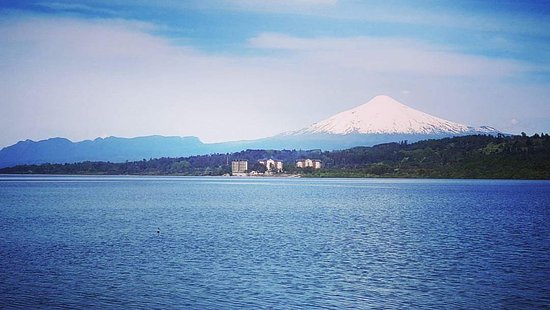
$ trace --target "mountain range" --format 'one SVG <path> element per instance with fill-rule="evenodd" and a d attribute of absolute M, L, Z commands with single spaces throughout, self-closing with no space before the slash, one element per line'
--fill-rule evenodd
<path fill-rule="evenodd" d="M 429 139 L 478 134 L 495 135 L 501 132 L 489 126 L 472 127 L 439 118 L 409 107 L 388 96 L 381 95 L 360 106 L 337 114 L 303 129 L 284 133 L 263 139 L 217 143 L 203 143 L 197 137 L 151 136 L 132 138 L 124 138 L 112 137 L 74 142 L 64 138 L 53 138 L 39 141 L 25 140 L 0 150 L 0 168 L 24 164 L 59 163 L 68 163 L 84 161 L 101 161 L 120 162 L 163 157 L 177 157 L 216 153 L 234 152 L 246 149 L 313 149 L 334 150 L 360 146 L 371 146 L 376 144 L 406 140 L 412 142 Z"/>

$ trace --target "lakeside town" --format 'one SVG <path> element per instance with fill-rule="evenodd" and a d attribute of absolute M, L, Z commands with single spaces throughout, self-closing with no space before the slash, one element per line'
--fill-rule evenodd
<path fill-rule="evenodd" d="M 284 166 L 283 161 L 272 159 L 264 159 L 258 161 L 258 165 L 256 167 L 261 169 L 249 169 L 248 160 L 233 160 L 231 164 L 231 176 L 272 176 L 278 174 L 284 173 Z M 295 161 L 295 167 L 303 169 L 308 168 L 315 170 L 323 168 L 322 161 L 318 159 L 311 159 L 300 159 Z"/>
<path fill-rule="evenodd" d="M 87 161 L 72 163 L 43 163 L 0 168 L 0 174 L 117 175 L 232 176 L 316 177 L 358 177 L 415 178 L 532 179 L 550 179 L 550 163 L 548 154 L 550 149 L 550 135 L 541 133 L 530 136 L 504 136 L 476 135 L 423 141 L 412 143 L 396 143 L 382 144 L 371 147 L 362 147 L 333 151 L 311 150 L 271 150 L 251 149 L 234 153 L 218 153 L 185 157 L 162 157 L 123 162 Z"/>

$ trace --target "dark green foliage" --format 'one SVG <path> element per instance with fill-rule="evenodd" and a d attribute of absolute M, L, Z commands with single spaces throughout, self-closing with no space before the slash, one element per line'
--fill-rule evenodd
<path fill-rule="evenodd" d="M 358 147 L 340 151 L 324 152 L 320 150 L 248 150 L 230 154 L 215 154 L 182 158 L 162 158 L 122 163 L 98 162 L 85 162 L 70 164 L 23 165 L 9 168 L 0 169 L 0 173 L 72 174 L 93 174 L 194 175 L 222 175 L 230 172 L 231 161 L 237 159 L 249 160 L 249 170 L 262 170 L 257 160 L 271 158 L 284 161 L 286 173 L 296 173 L 311 177 L 394 177 L 417 178 L 471 178 L 550 179 L 550 136 L 546 134 L 537 134 L 530 137 L 526 135 L 516 136 L 490 136 L 480 135 L 420 141 L 409 145 L 405 142 L 383 144 L 371 147 Z M 320 170 L 295 168 L 295 161 L 302 158 L 319 159 L 323 161 L 324 168 Z"/>
<path fill-rule="evenodd" d="M 261 173 L 262 173 L 266 172 L 267 168 L 265 165 L 261 164 L 258 162 L 253 162 L 249 164 L 248 170 L 251 171 L 255 171 Z"/>

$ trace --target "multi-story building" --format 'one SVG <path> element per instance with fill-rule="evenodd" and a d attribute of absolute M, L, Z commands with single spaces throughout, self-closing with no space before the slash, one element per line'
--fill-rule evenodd
<path fill-rule="evenodd" d="M 279 173 L 283 171 L 283 162 L 281 161 L 270 159 L 266 159 L 264 160 L 259 160 L 259 163 L 265 166 L 267 171 L 267 172 L 274 173 L 274 172 Z"/>
<path fill-rule="evenodd" d="M 232 163 L 231 167 L 232 169 L 232 175 L 246 175 L 248 168 L 248 161 L 244 160 L 233 160 Z"/>
<path fill-rule="evenodd" d="M 299 168 L 306 168 L 310 167 L 314 169 L 321 169 L 322 167 L 322 162 L 321 160 L 313 159 L 301 159 L 296 161 L 296 167 Z"/>

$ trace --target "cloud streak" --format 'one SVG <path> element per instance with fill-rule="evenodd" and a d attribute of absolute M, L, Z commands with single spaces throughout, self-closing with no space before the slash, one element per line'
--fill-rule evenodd
<path fill-rule="evenodd" d="M 301 38 L 278 34 L 267 33 L 249 40 L 249 44 L 254 48 L 287 50 L 299 53 L 305 58 L 311 61 L 339 66 L 343 68 L 361 69 L 369 73 L 386 73 L 409 74 L 425 76 L 487 77 L 500 78 L 509 78 L 528 73 L 535 69 L 527 65 L 515 61 L 494 59 L 480 56 L 465 55 L 435 46 L 422 43 L 410 39 L 394 38 L 354 37 L 350 38 Z"/>
<path fill-rule="evenodd" d="M 36 5 L 49 9 L 61 11 L 72 12 L 83 12 L 96 14 L 100 14 L 115 15 L 116 11 L 114 10 L 103 8 L 88 5 L 80 3 L 56 2 L 41 2 Z"/>

